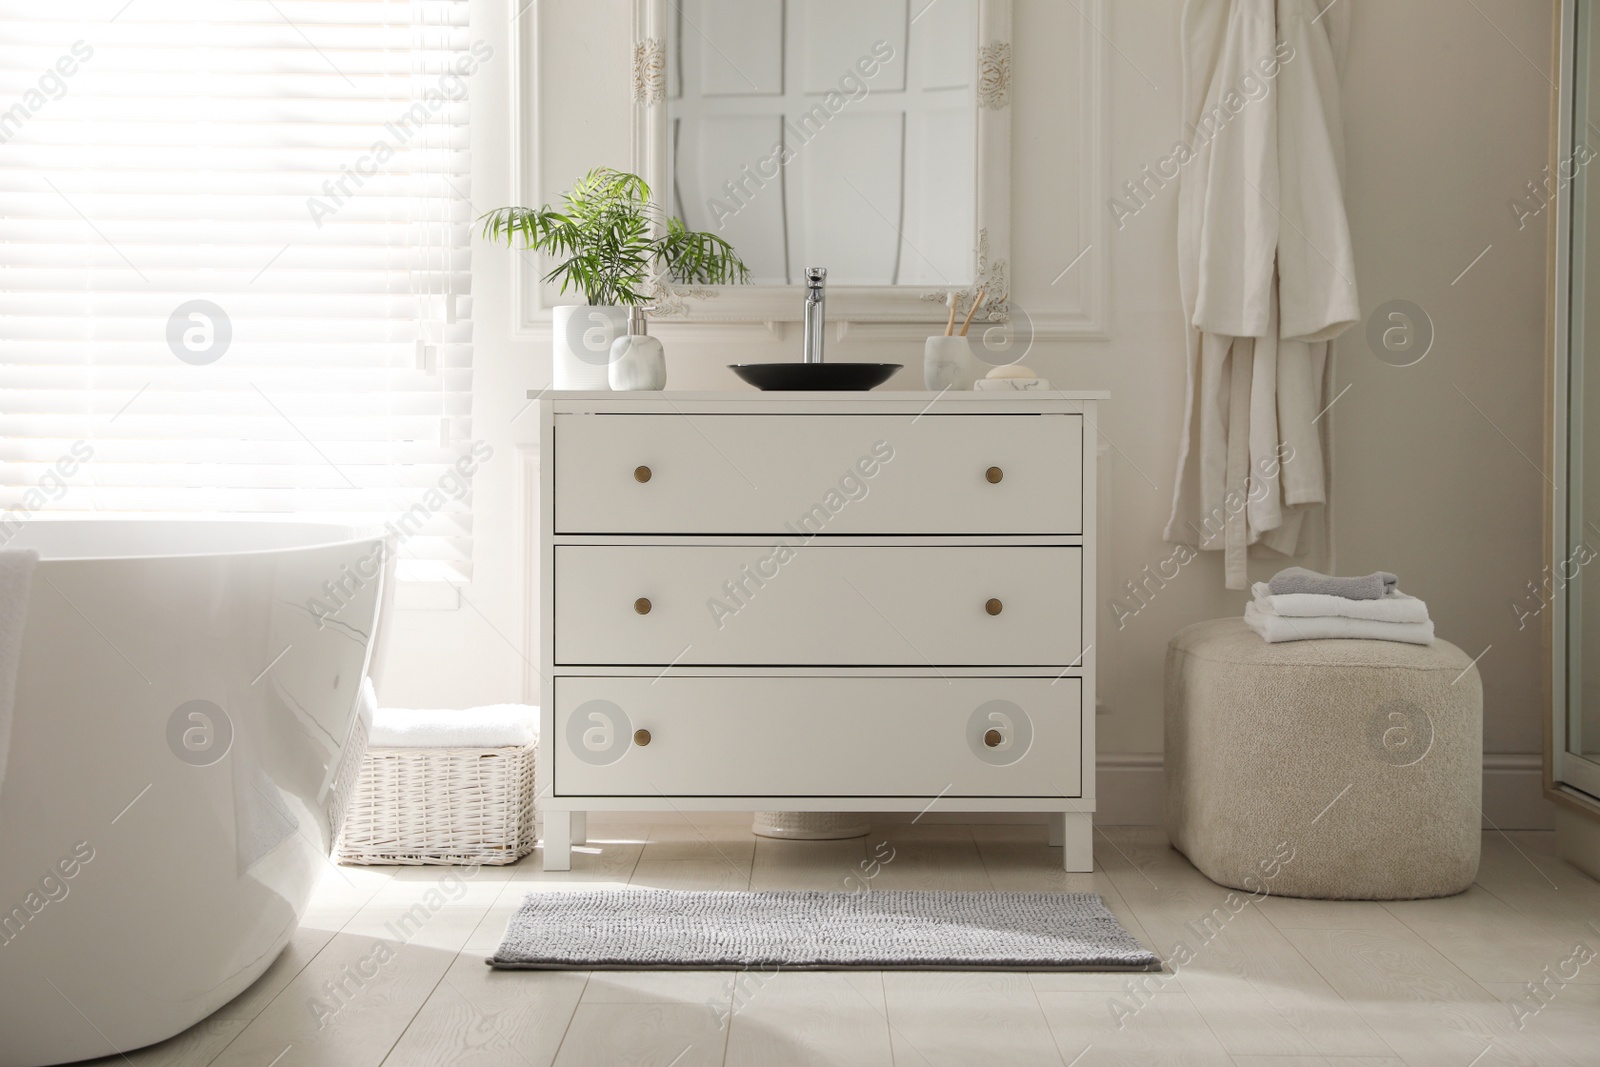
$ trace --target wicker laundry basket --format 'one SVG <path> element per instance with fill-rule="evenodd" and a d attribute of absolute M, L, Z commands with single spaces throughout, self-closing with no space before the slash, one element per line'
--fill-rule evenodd
<path fill-rule="evenodd" d="M 516 862 L 536 847 L 534 808 L 536 745 L 499 748 L 369 748 L 334 851 L 339 863 L 397 865 L 502 865 Z"/>

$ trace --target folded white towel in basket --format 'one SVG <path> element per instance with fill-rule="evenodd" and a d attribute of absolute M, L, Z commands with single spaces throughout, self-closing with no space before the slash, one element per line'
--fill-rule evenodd
<path fill-rule="evenodd" d="M 1309 593 L 1272 594 L 1267 583 L 1257 582 L 1252 587 L 1256 606 L 1265 613 L 1295 618 L 1332 616 L 1398 623 L 1422 623 L 1430 620 L 1426 602 L 1395 590 L 1377 599 L 1354 599 L 1333 595 Z"/>
<path fill-rule="evenodd" d="M 1397 623 L 1332 616 L 1310 617 L 1287 617 L 1261 611 L 1256 602 L 1250 601 L 1245 608 L 1244 621 L 1269 643 L 1319 639 L 1360 639 L 1392 641 L 1430 646 L 1434 640 L 1434 627 L 1431 621 L 1420 623 Z"/>
<path fill-rule="evenodd" d="M 487 748 L 518 747 L 534 744 L 538 735 L 538 707 L 516 704 L 503 704 L 466 709 L 403 709 L 379 708 L 374 716 L 369 745 L 375 748 Z"/>
<path fill-rule="evenodd" d="M 370 677 L 363 679 L 357 702 L 356 713 L 361 722 L 360 734 L 365 737 L 370 738 L 374 719 L 378 708 L 375 689 Z"/>

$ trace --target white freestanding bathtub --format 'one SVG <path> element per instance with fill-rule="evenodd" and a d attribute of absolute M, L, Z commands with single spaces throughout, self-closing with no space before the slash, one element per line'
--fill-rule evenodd
<path fill-rule="evenodd" d="M 203 1019 L 257 979 L 286 945 L 323 867 L 365 739 L 357 707 L 393 554 L 380 531 L 308 523 L 90 520 L 29 522 L 6 546 L 40 551 L 27 613 L 8 762 L 0 788 L 0 1067 L 30 1067 L 108 1055 L 160 1041 Z"/>

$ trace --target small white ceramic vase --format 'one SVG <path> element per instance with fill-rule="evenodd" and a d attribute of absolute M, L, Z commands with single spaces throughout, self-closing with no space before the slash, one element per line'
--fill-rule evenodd
<path fill-rule="evenodd" d="M 608 371 L 614 342 L 628 333 L 629 309 L 623 306 L 595 305 L 558 306 L 553 309 L 552 389 L 561 390 L 603 391 L 608 389 Z"/>
<path fill-rule="evenodd" d="M 932 391 L 943 391 L 947 389 L 972 390 L 975 381 L 983 376 L 985 369 L 976 356 L 968 337 L 954 336 L 929 336 L 925 346 L 924 375 L 925 388 Z"/>
<path fill-rule="evenodd" d="M 628 334 L 615 340 L 612 345 L 608 370 L 609 387 L 615 391 L 646 390 L 661 391 L 666 386 L 666 370 L 663 345 L 660 340 L 649 335 L 644 307 L 635 307 L 631 310 Z"/>

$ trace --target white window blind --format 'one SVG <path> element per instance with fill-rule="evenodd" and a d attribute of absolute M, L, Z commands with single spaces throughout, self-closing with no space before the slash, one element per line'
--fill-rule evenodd
<path fill-rule="evenodd" d="M 470 207 L 467 94 L 473 75 L 494 58 L 484 43 L 469 40 L 465 0 L 133 0 L 129 3 L 0 1 L 0 510 L 0 523 L 40 512 L 115 515 L 289 515 L 392 524 L 402 538 L 401 573 L 409 578 L 470 578 L 470 478 L 488 452 L 471 434 Z"/>

